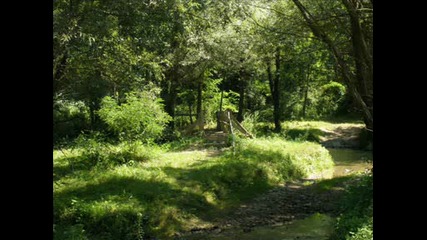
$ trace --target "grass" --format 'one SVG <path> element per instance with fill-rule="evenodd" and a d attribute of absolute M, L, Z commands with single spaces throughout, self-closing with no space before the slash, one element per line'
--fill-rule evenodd
<path fill-rule="evenodd" d="M 208 151 L 177 151 L 182 149 L 188 142 L 172 144 L 162 148 L 153 146 L 149 147 L 129 142 L 114 145 L 88 141 L 86 146 L 82 145 L 74 149 L 54 150 L 54 239 L 106 239 L 144 239 L 150 237 L 169 239 L 173 237 L 175 233 L 196 227 L 211 226 L 212 221 L 235 209 L 238 205 L 266 191 L 277 184 L 313 174 L 332 168 L 333 164 L 331 157 L 326 149 L 315 143 L 305 142 L 292 142 L 277 138 L 261 138 L 263 139 L 239 140 L 235 155 L 230 151 L 216 157 Z"/>

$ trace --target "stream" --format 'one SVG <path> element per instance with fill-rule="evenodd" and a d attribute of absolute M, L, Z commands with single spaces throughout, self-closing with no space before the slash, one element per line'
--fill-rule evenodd
<path fill-rule="evenodd" d="M 313 212 L 305 217 L 301 217 L 295 216 L 295 219 L 287 221 L 277 221 L 273 224 L 256 226 L 249 228 L 239 227 L 202 233 L 188 236 L 183 239 L 214 239 L 235 240 L 239 239 L 256 240 L 310 240 L 314 239 L 321 240 L 327 240 L 334 228 L 335 217 L 322 213 L 310 211 Z M 329 151 L 335 163 L 333 174 L 328 176 L 323 176 L 326 178 L 335 178 L 345 176 L 353 173 L 366 171 L 372 167 L 372 151 L 365 151 L 350 149 L 331 149 Z M 293 199 L 297 196 L 304 195 L 298 193 L 294 196 L 288 196 L 292 193 L 289 190 L 281 195 L 281 199 L 271 199 L 278 196 L 269 194 L 270 199 L 261 199 L 260 203 L 267 200 L 286 202 L 290 202 L 289 198 Z M 318 200 L 327 205 L 327 202 L 320 195 Z M 295 207 L 294 212 L 302 211 L 303 208 Z M 314 205 L 319 204 L 308 200 L 310 204 Z M 315 193 L 310 193 L 312 196 L 317 197 Z M 272 208 L 277 208 L 277 206 L 272 206 Z M 284 197 L 282 195 L 289 195 Z M 299 215 L 304 216 L 304 214 Z"/>

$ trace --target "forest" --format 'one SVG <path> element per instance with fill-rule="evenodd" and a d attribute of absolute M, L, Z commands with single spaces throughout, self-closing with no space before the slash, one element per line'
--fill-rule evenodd
<path fill-rule="evenodd" d="M 372 160 L 373 120 L 373 0 L 54 0 L 53 5 L 53 223 L 53 239 L 127 240 L 168 239 L 337 239 L 356 240 L 373 238 Z"/>

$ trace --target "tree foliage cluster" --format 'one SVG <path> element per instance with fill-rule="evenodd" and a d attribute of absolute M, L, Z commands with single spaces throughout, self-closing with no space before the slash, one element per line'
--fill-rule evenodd
<path fill-rule="evenodd" d="M 53 20 L 53 46 L 54 134 L 55 140 L 66 137 L 76 137 L 81 131 L 108 129 L 116 134 L 123 133 L 130 137 L 145 135 L 147 140 L 158 137 L 166 123 L 169 129 L 177 129 L 197 121 L 214 123 L 216 111 L 228 109 L 236 112 L 238 121 L 243 121 L 247 114 L 256 112 L 260 121 L 274 122 L 277 132 L 281 127 L 281 121 L 295 119 L 317 119 L 332 116 L 342 109 L 356 111 L 364 120 L 368 129 L 373 130 L 372 51 L 372 1 L 362 0 L 238 0 L 223 1 L 205 0 L 58 0 L 54 3 Z"/>

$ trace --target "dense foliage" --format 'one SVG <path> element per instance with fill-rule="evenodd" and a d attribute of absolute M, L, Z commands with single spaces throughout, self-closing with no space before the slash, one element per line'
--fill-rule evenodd
<path fill-rule="evenodd" d="M 372 131 L 372 103 L 371 55 L 372 7 L 369 1 L 362 0 L 294 1 L 283 0 L 275 1 L 237 1 L 159 0 L 149 1 L 59 0 L 54 2 L 53 42 L 54 58 L 53 70 L 54 82 L 54 119 L 55 141 L 77 137 L 80 132 L 91 130 L 105 131 L 105 119 L 96 114 L 101 108 L 102 99 L 107 96 L 120 101 L 128 94 L 143 91 L 148 86 L 161 89 L 160 96 L 163 100 L 164 109 L 171 119 L 167 126 L 171 129 L 183 128 L 197 120 L 204 123 L 215 122 L 216 111 L 230 109 L 236 112 L 238 121 L 242 121 L 248 113 L 259 112 L 259 121 L 274 122 L 276 131 L 280 131 L 279 121 L 297 119 L 318 119 L 356 111 Z M 77 107 L 80 113 L 73 111 Z"/>
<path fill-rule="evenodd" d="M 101 109 L 97 112 L 102 120 L 107 123 L 108 127 L 119 135 L 123 139 L 139 139 L 145 142 L 151 142 L 161 135 L 166 125 L 170 118 L 164 111 L 162 106 L 154 94 L 146 91 L 142 91 L 137 94 L 133 93 L 127 93 L 126 96 L 125 101 L 119 105 L 117 101 L 111 97 L 107 96 L 102 99 L 101 104 Z"/>

